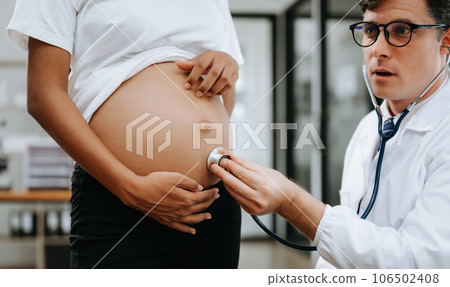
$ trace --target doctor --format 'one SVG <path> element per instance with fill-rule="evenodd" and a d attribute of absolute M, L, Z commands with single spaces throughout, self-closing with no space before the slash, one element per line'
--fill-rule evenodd
<path fill-rule="evenodd" d="M 222 179 L 230 193 L 248 213 L 257 215 L 275 212 L 281 215 L 313 241 L 321 257 L 317 267 L 360 268 L 450 268 L 450 141 L 450 89 L 449 70 L 447 69 L 421 100 L 403 120 L 396 135 L 387 142 L 381 172 L 378 196 L 371 212 L 365 220 L 359 218 L 369 204 L 374 184 L 380 138 L 378 134 L 378 121 L 376 113 L 372 112 L 362 119 L 351 140 L 346 152 L 341 190 L 341 205 L 332 207 L 323 203 L 276 171 L 244 160 L 230 153 L 231 160 L 223 159 L 219 164 L 211 167 L 214 173 Z M 450 39 L 450 0 L 359 0 L 365 21 L 376 25 L 364 25 L 367 36 L 362 44 L 360 37 L 355 39 L 362 48 L 369 81 L 375 95 L 384 100 L 381 109 L 385 119 L 393 117 L 397 121 L 400 113 L 422 93 L 444 67 L 449 53 Z M 446 24 L 444 27 L 418 27 L 414 25 Z M 406 25 L 388 24 L 396 21 L 404 21 Z"/>

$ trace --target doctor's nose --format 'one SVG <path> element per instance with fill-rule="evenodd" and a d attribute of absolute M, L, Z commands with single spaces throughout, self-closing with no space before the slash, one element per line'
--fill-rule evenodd
<path fill-rule="evenodd" d="M 381 29 L 378 38 L 374 44 L 367 48 L 372 49 L 373 56 L 374 55 L 377 59 L 384 58 L 389 58 L 391 57 L 392 49 L 394 48 L 387 40 L 384 31 L 384 29 Z"/>

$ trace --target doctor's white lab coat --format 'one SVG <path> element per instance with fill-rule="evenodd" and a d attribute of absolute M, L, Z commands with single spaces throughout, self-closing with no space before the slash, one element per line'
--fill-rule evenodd
<path fill-rule="evenodd" d="M 333 207 L 327 206 L 323 217 L 319 225 L 314 241 L 322 258 L 318 262 L 317 267 L 360 268 L 450 268 L 450 81 L 448 78 L 442 87 L 433 95 L 413 108 L 403 121 L 397 134 L 387 142 L 381 172 L 381 177 L 377 200 L 366 221 L 358 218 L 365 210 L 372 194 L 378 157 L 376 150 L 379 142 L 377 117 L 374 111 L 361 121 L 350 142 L 345 156 L 342 186 L 340 191 L 341 205 Z M 385 103 L 381 106 L 384 114 L 388 114 Z M 359 216 L 355 213 L 362 198 Z"/>

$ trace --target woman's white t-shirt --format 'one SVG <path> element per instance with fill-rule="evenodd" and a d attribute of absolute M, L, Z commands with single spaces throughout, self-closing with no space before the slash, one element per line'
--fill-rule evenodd
<path fill-rule="evenodd" d="M 93 114 L 122 83 L 149 65 L 160 62 L 193 58 L 208 49 L 228 52 L 240 65 L 243 61 L 227 0 L 63 0 L 17 0 L 14 14 L 7 28 L 9 37 L 27 52 L 28 36 L 66 50 L 71 54 L 71 58 L 68 93 L 88 123 Z"/>

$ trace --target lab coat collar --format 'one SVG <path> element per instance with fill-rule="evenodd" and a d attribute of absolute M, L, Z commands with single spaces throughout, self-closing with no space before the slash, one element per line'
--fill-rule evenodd
<path fill-rule="evenodd" d="M 397 140 L 394 140 L 396 146 L 400 144 L 404 134 L 408 130 L 418 132 L 429 132 L 436 128 L 437 125 L 449 114 L 450 108 L 450 80 L 448 76 L 447 78 L 439 89 L 432 95 L 412 108 L 412 109 L 402 122 L 398 132 Z M 387 108 L 386 101 L 384 101 L 381 106 L 383 114 L 390 117 L 390 114 Z M 400 113 L 395 117 L 396 121 L 400 117 Z"/>

